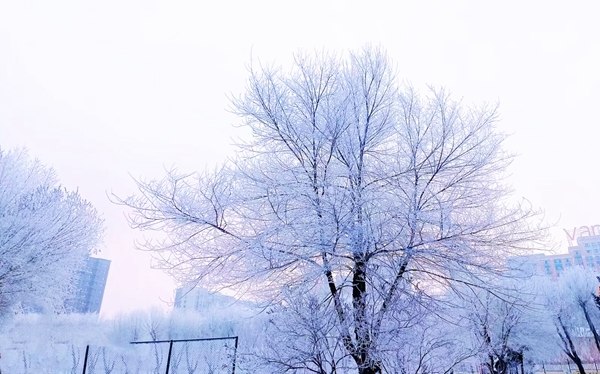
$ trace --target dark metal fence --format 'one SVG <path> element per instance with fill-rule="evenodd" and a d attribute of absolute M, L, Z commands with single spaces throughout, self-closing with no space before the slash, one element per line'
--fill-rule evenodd
<path fill-rule="evenodd" d="M 238 343 L 238 336 L 233 336 L 231 337 L 219 337 L 209 338 L 187 339 L 168 340 L 156 341 L 142 341 L 132 342 L 129 344 L 156 344 L 169 343 L 169 347 L 167 359 L 166 368 L 165 374 L 169 374 L 171 366 L 171 361 L 173 350 L 173 343 L 192 342 L 211 341 L 230 340 L 234 340 L 234 349 L 232 357 L 232 367 L 231 374 L 235 374 L 236 363 L 236 359 Z M 86 374 L 84 364 L 84 369 L 83 374 Z"/>
<path fill-rule="evenodd" d="M 145 341 L 135 341 L 125 345 L 104 346 L 88 345 L 84 347 L 66 342 L 53 342 L 48 345 L 36 346 L 33 351 L 17 344 L 3 347 L 0 362 L 0 373 L 23 374 L 61 373 L 70 374 L 98 374 L 137 373 L 170 374 L 213 373 L 232 374 L 236 373 L 238 336 L 223 337 Z"/>

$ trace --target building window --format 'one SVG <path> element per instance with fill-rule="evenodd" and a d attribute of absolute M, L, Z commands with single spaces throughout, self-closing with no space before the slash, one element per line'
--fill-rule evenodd
<path fill-rule="evenodd" d="M 561 259 L 555 259 L 554 262 L 555 268 L 558 272 L 559 271 L 563 270 L 563 266 L 562 261 Z"/>
<path fill-rule="evenodd" d="M 544 267 L 546 274 L 550 275 L 551 273 L 549 262 L 548 260 L 544 260 Z"/>
<path fill-rule="evenodd" d="M 583 260 L 580 252 L 579 251 L 575 251 L 575 261 L 577 265 L 583 265 Z"/>

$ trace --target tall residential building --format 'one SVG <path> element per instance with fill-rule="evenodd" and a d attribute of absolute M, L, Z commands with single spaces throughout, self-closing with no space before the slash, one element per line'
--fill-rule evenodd
<path fill-rule="evenodd" d="M 67 300 L 66 306 L 69 311 L 80 313 L 99 313 L 102 303 L 106 283 L 110 266 L 110 260 L 88 257 L 84 269 L 80 271 L 76 287 L 74 298 Z"/>

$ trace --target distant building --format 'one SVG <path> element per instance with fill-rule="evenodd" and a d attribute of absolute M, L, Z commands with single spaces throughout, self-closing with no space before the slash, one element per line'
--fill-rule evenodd
<path fill-rule="evenodd" d="M 175 290 L 175 297 L 174 308 L 180 310 L 200 312 L 217 311 L 226 315 L 240 315 L 256 309 L 257 304 L 253 302 L 245 300 L 239 300 L 234 297 L 225 295 L 221 293 L 211 292 L 200 287 L 190 288 L 192 287 L 182 287 Z"/>
<path fill-rule="evenodd" d="M 205 311 L 214 307 L 224 307 L 235 302 L 235 298 L 217 293 L 212 293 L 202 288 L 196 287 L 197 288 L 183 287 L 175 290 L 175 302 L 174 307 L 178 309 L 194 311 L 199 311 L 197 312 Z"/>
<path fill-rule="evenodd" d="M 560 276 L 560 272 L 575 266 L 583 267 L 600 273 L 600 235 L 594 235 L 592 236 L 582 236 L 575 238 L 577 244 L 568 246 L 568 253 L 550 255 L 538 254 L 516 257 L 509 260 L 513 265 L 519 261 L 523 264 L 528 265 L 539 274 L 543 274 L 555 277 Z M 569 243 L 574 244 L 574 242 Z"/>
<path fill-rule="evenodd" d="M 67 310 L 79 313 L 99 313 L 102 303 L 106 283 L 110 266 L 110 261 L 105 259 L 95 258 L 89 257 L 86 262 L 84 269 L 79 272 L 74 298 L 67 300 L 66 304 Z"/>

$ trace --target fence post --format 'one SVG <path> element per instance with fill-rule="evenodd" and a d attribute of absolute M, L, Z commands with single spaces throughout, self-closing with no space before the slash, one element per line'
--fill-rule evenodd
<path fill-rule="evenodd" d="M 89 351 L 89 345 L 87 345 L 86 348 L 84 360 L 83 370 L 82 374 L 86 374 L 87 364 L 88 357 Z"/>
<path fill-rule="evenodd" d="M 172 350 L 173 344 L 173 340 L 170 340 L 170 342 L 168 354 L 167 362 L 166 373 L 164 374 L 169 374 L 170 365 Z"/>
<path fill-rule="evenodd" d="M 235 374 L 236 364 L 236 357 L 238 345 L 238 336 L 235 336 L 234 348 L 233 361 L 232 370 L 232 374 Z"/>

